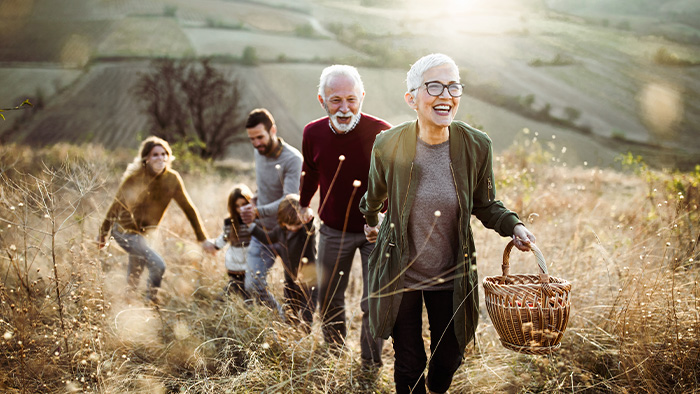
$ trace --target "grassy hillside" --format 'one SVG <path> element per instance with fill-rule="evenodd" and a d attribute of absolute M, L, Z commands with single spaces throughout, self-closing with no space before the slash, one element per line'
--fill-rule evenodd
<path fill-rule="evenodd" d="M 41 145 L 58 141 L 95 143 L 109 148 L 137 146 L 140 137 L 150 133 L 139 103 L 129 92 L 140 72 L 148 71 L 148 60 L 157 57 L 214 56 L 220 67 L 243 77 L 248 107 L 268 106 L 280 122 L 283 136 L 293 143 L 300 141 L 301 127 L 322 114 L 315 101 L 317 77 L 324 66 L 341 61 L 359 66 L 367 79 L 365 111 L 399 124 L 413 116 L 402 101 L 405 73 L 412 61 L 429 52 L 442 51 L 456 58 L 467 88 L 459 116 L 481 127 L 493 137 L 497 147 L 509 147 L 514 134 L 525 126 L 547 137 L 556 136 L 571 154 L 570 161 L 610 166 L 614 155 L 629 151 L 644 155 L 653 166 L 691 169 L 697 163 L 700 147 L 695 131 L 700 121 L 700 72 L 700 50 L 697 43 L 654 32 L 646 27 L 670 29 L 680 26 L 692 33 L 692 26 L 666 16 L 695 15 L 690 1 L 665 2 L 661 15 L 607 8 L 605 1 L 580 3 L 598 13 L 593 16 L 565 1 L 547 2 L 511 0 L 431 3 L 415 0 L 397 2 L 355 1 L 242 1 L 205 0 L 196 3 L 180 0 L 90 2 L 86 0 L 68 0 L 65 7 L 51 0 L 5 2 L 0 10 L 0 79 L 7 107 L 28 97 L 43 102 L 40 108 L 0 124 L 1 140 Z M 254 59 L 243 59 L 244 51 L 254 50 Z M 232 157 L 242 150 L 232 149 Z"/>
<path fill-rule="evenodd" d="M 56 145 L 42 150 L 13 145 L 0 147 L 0 223 L 0 272 L 4 276 L 0 286 L 0 387 L 3 391 L 52 392 L 310 392 L 391 392 L 393 355 L 390 345 L 384 351 L 385 366 L 374 376 L 359 369 L 360 274 L 353 270 L 349 290 L 349 338 L 341 352 L 328 352 L 317 322 L 309 335 L 285 324 L 263 307 L 242 304 L 237 298 L 216 301 L 226 279 L 222 255 L 203 255 L 182 212 L 175 206 L 170 207 L 161 226 L 151 240 L 168 264 L 163 283 L 163 305 L 157 310 L 124 293 L 126 255 L 116 244 L 97 252 L 94 242 L 98 227 L 116 189 L 120 174 L 134 152 L 119 150 L 108 152 L 99 146 Z M 694 392 L 698 390 L 700 334 L 698 311 L 700 168 L 691 173 L 665 173 L 652 170 L 632 155 L 622 159 L 625 173 L 593 167 L 564 167 L 530 134 L 517 136 L 517 144 L 495 158 L 498 196 L 526 220 L 546 258 L 550 274 L 572 282 L 572 312 L 560 352 L 542 357 L 520 355 L 503 349 L 482 304 L 476 340 L 456 376 L 451 392 Z M 210 235 L 217 235 L 225 209 L 225 193 L 234 182 L 253 183 L 253 167 L 240 161 L 214 167 L 181 157 L 173 164 L 181 173 Z M 499 274 L 505 240 L 474 222 L 480 277 Z M 512 273 L 535 273 L 534 256 L 516 252 L 511 257 Z M 281 295 L 282 271 L 277 263 L 269 281 L 274 294 Z"/>

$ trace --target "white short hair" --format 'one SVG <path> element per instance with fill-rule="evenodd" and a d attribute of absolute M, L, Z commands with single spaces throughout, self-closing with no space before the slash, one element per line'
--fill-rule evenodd
<path fill-rule="evenodd" d="M 407 74 L 406 80 L 407 88 L 407 92 L 410 93 L 414 90 L 420 87 L 423 82 L 423 74 L 430 69 L 447 64 L 453 68 L 459 79 L 459 70 L 453 59 L 446 55 L 439 53 L 434 53 L 422 57 L 413 64 Z"/>
<path fill-rule="evenodd" d="M 337 76 L 345 76 L 353 80 L 357 89 L 359 89 L 361 94 L 364 93 L 364 86 L 358 70 L 354 67 L 349 65 L 337 65 L 337 64 L 325 68 L 321 74 L 318 89 L 318 93 L 325 101 L 325 89 L 331 79 Z"/>

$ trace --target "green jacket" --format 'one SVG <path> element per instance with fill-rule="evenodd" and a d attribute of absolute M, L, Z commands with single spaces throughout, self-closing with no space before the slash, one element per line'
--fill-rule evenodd
<path fill-rule="evenodd" d="M 391 335 L 401 301 L 404 287 L 404 273 L 408 263 L 409 251 L 407 230 L 411 210 L 432 207 L 413 207 L 417 183 L 411 181 L 421 169 L 413 163 L 417 140 L 417 120 L 396 126 L 383 132 L 376 137 L 372 152 L 367 191 L 360 201 L 360 208 L 369 226 L 376 226 L 384 201 L 388 199 L 388 208 L 385 219 L 380 227 L 376 245 L 369 259 L 369 299 L 370 327 L 373 336 L 386 339 Z M 450 163 L 459 203 L 459 218 L 460 246 L 464 259 L 458 262 L 453 295 L 455 334 L 463 351 L 473 338 L 478 322 L 478 279 L 475 248 L 470 222 L 472 213 L 487 227 L 496 230 L 501 236 L 511 236 L 515 226 L 521 222 L 515 213 L 506 209 L 502 203 L 495 199 L 491 140 L 486 134 L 460 121 L 455 121 L 450 126 Z"/>

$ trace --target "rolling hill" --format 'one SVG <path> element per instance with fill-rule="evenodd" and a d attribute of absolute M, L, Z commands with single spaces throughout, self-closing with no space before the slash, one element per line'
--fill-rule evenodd
<path fill-rule="evenodd" d="M 562 160 L 577 164 L 612 165 L 617 154 L 630 150 L 648 157 L 657 165 L 686 168 L 700 162 L 700 141 L 695 136 L 700 119 L 700 66 L 700 47 L 695 43 L 649 33 L 649 29 L 683 31 L 686 38 L 698 31 L 680 15 L 697 12 L 692 4 L 680 1 L 659 3 L 664 11 L 651 23 L 652 14 L 640 5 L 637 13 L 630 4 L 612 9 L 603 2 L 533 1 L 462 2 L 450 1 L 437 5 L 416 1 L 243 1 L 205 0 L 195 4 L 180 0 L 157 0 L 144 3 L 133 0 L 104 1 L 68 0 L 67 4 L 44 0 L 29 2 L 10 0 L 0 5 L 0 81 L 6 108 L 29 96 L 42 107 L 0 124 L 3 140 L 38 145 L 64 141 L 97 143 L 109 148 L 135 147 L 142 136 L 148 134 L 146 118 L 130 90 L 140 73 L 148 71 L 150 58 L 214 56 L 219 67 L 244 82 L 248 107 L 267 106 L 280 122 L 281 135 L 298 147 L 303 124 L 324 114 L 315 99 L 318 74 L 325 65 L 342 62 L 358 65 L 366 81 L 367 98 L 363 110 L 397 123 L 414 117 L 403 102 L 404 76 L 411 62 L 429 52 L 445 52 L 459 63 L 467 90 L 459 116 L 489 132 L 497 149 L 507 148 L 525 127 L 551 143 L 553 152 L 567 151 Z M 662 49 L 689 64 L 682 66 L 657 63 L 654 56 Z M 255 48 L 259 64 L 251 67 L 240 64 L 245 47 Z M 232 156 L 248 150 L 233 149 Z"/>

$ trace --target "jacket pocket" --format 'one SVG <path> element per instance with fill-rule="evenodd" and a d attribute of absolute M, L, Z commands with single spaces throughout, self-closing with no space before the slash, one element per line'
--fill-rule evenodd
<path fill-rule="evenodd" d="M 400 254 L 396 242 L 396 232 L 394 227 L 386 228 L 378 238 L 377 244 L 370 257 L 369 266 L 369 293 L 370 325 L 373 336 L 386 338 L 390 335 L 393 324 L 393 302 L 397 294 L 397 286 L 399 282 L 400 268 Z"/>

